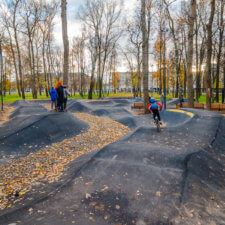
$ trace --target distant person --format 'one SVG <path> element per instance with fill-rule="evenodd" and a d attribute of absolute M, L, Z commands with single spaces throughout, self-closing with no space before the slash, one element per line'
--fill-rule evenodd
<path fill-rule="evenodd" d="M 51 108 L 52 110 L 54 105 L 54 109 L 56 109 L 57 103 L 57 92 L 55 88 L 53 86 L 52 89 L 51 88 L 49 95 L 50 93 L 51 99 Z"/>
<path fill-rule="evenodd" d="M 63 86 L 63 94 L 64 98 L 63 101 L 63 105 L 64 111 L 67 111 L 67 96 L 70 96 L 70 92 L 68 91 L 66 86 Z"/>
<path fill-rule="evenodd" d="M 180 96 L 180 108 L 184 107 L 183 106 L 183 104 L 182 104 L 184 100 L 183 97 L 182 93 Z"/>
<path fill-rule="evenodd" d="M 148 110 L 152 112 L 153 114 L 154 121 L 156 116 L 157 116 L 159 121 L 161 121 L 160 115 L 159 112 L 159 107 L 162 111 L 162 105 L 160 103 L 156 102 L 157 101 L 153 98 L 151 98 L 150 103 L 148 106 Z"/>
<path fill-rule="evenodd" d="M 63 106 L 64 98 L 63 87 L 61 83 L 62 82 L 58 82 L 57 89 L 57 93 L 58 107 L 60 112 L 63 112 Z"/>

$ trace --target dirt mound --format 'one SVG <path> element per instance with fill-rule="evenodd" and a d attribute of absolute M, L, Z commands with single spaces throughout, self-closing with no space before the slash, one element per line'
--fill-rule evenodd
<path fill-rule="evenodd" d="M 91 101 L 87 101 L 87 104 L 91 105 L 102 106 L 107 105 L 105 106 L 109 105 L 113 105 L 115 103 L 111 100 L 89 100 Z"/>
<path fill-rule="evenodd" d="M 136 119 L 135 121 L 134 117 L 124 117 L 122 118 L 117 120 L 117 122 L 118 122 L 124 125 L 129 127 L 131 129 L 135 129 L 137 126 Z"/>
<path fill-rule="evenodd" d="M 11 113 L 10 118 L 13 118 L 19 116 L 23 116 L 39 114 L 46 113 L 47 111 L 47 110 L 44 106 L 37 104 L 26 104 L 28 105 L 24 104 L 26 105 L 18 105 L 16 109 Z"/>
<path fill-rule="evenodd" d="M 88 129 L 88 125 L 84 122 L 78 119 L 70 113 L 44 113 L 46 114 L 28 116 L 24 117 L 16 117 L 4 126 L 0 128 L 0 146 L 1 144 L 0 159 L 5 155 L 25 155 L 40 148 L 50 144 L 54 142 L 58 142 L 70 137 L 80 134 Z"/>
<path fill-rule="evenodd" d="M 109 116 L 109 114 L 110 114 L 108 110 L 102 109 L 96 109 L 98 110 L 94 110 L 90 113 L 93 115 L 100 116 Z"/>
<path fill-rule="evenodd" d="M 72 101 L 68 106 L 68 110 L 72 112 L 77 112 L 86 113 L 90 112 L 91 108 L 90 110 L 90 107 L 86 106 L 86 104 L 82 102 Z"/>
<path fill-rule="evenodd" d="M 129 104 L 123 103 L 119 103 L 115 105 L 113 106 L 115 107 L 125 107 Z"/>
<path fill-rule="evenodd" d="M 130 104 L 130 101 L 126 99 L 115 99 L 113 100 L 116 104 L 117 103 Z"/>
<path fill-rule="evenodd" d="M 11 107 L 25 106 L 32 104 L 31 103 L 25 100 L 18 100 L 14 102 L 9 105 Z"/>

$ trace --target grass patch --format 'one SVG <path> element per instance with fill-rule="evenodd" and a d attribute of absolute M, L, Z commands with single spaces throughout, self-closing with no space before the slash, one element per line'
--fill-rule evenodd
<path fill-rule="evenodd" d="M 22 97 L 18 97 L 20 96 L 16 93 L 12 93 L 11 95 L 7 95 L 3 97 L 3 98 L 4 103 L 11 103 L 22 99 Z M 133 94 L 131 93 L 109 93 L 109 96 L 108 94 L 104 94 L 102 97 L 133 97 Z M 69 96 L 69 98 L 82 99 L 88 99 L 88 93 L 85 93 L 83 97 L 78 93 L 74 94 L 76 95 Z M 50 100 L 50 96 L 46 97 L 45 93 L 42 93 L 42 95 L 37 94 L 39 95 L 38 96 L 37 100 Z M 160 100 L 161 96 L 156 93 L 149 93 L 149 96 L 154 97 L 156 100 Z M 33 93 L 25 93 L 26 100 L 35 100 L 37 99 L 33 99 L 32 94 Z M 97 93 L 93 93 L 92 97 L 94 98 L 92 99 L 98 99 L 98 95 Z M 173 98 L 172 94 L 168 94 L 167 97 L 167 99 L 169 99 Z"/>

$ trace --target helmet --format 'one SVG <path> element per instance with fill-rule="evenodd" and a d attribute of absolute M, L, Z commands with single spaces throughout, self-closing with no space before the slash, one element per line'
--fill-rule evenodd
<path fill-rule="evenodd" d="M 155 103 L 157 101 L 153 98 L 151 98 L 150 101 L 150 103 Z"/>

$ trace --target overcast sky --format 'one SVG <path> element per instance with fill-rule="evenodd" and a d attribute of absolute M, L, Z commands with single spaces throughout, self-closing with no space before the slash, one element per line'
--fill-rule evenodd
<path fill-rule="evenodd" d="M 77 13 L 82 3 L 83 4 L 84 4 L 86 0 L 67 0 L 68 4 L 67 5 L 68 30 L 68 35 L 70 43 L 71 43 L 73 38 L 79 36 L 80 34 L 81 25 L 79 21 L 76 19 Z M 60 12 L 55 18 L 55 27 L 54 29 L 56 45 L 61 46 L 62 46 L 62 32 L 61 21 L 61 17 Z M 123 13 L 129 14 L 131 15 L 136 5 L 138 0 L 124 0 L 124 6 Z"/>

